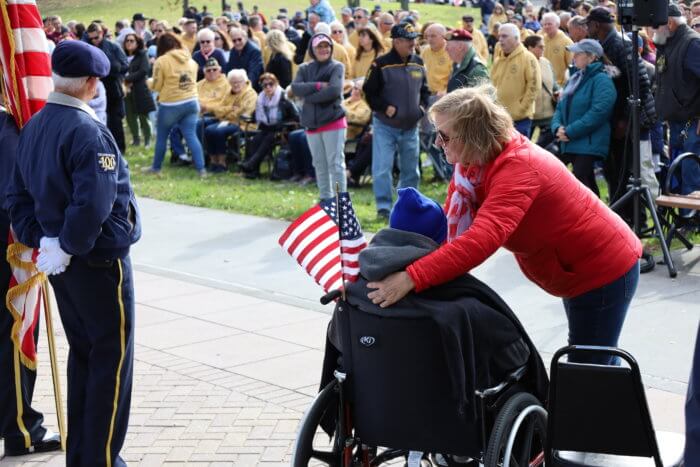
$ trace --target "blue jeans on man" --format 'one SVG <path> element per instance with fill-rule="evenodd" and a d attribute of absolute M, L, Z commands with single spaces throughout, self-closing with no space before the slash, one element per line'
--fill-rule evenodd
<path fill-rule="evenodd" d="M 387 125 L 374 116 L 372 122 L 373 131 L 372 144 L 372 167 L 373 187 L 376 203 L 376 207 L 378 211 L 391 209 L 393 201 L 393 187 L 392 172 L 394 164 L 394 157 L 398 152 L 398 162 L 400 173 L 399 188 L 413 187 L 417 188 L 420 180 L 419 163 L 419 134 L 417 126 L 408 130 L 399 129 Z"/>
<path fill-rule="evenodd" d="M 530 137 L 532 126 L 532 120 L 528 118 L 514 121 L 514 126 L 517 131 L 527 138 L 531 138 Z"/>

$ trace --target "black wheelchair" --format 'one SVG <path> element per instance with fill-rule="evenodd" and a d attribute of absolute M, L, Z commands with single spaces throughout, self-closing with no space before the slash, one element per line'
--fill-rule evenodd
<path fill-rule="evenodd" d="M 390 463 L 401 465 L 411 456 L 414 460 L 408 465 L 437 466 L 534 467 L 543 465 L 547 418 L 543 397 L 535 397 L 537 392 L 528 378 L 528 365 L 506 371 L 500 384 L 475 390 L 464 411 L 456 410 L 442 341 L 435 322 L 430 319 L 393 319 L 365 313 L 339 298 L 340 292 L 331 292 L 321 300 L 326 303 L 338 299 L 333 318 L 341 344 L 342 354 L 339 358 L 326 356 L 324 375 L 331 374 L 331 378 L 322 378 L 322 387 L 301 421 L 294 447 L 291 465 L 295 467 L 323 465 L 342 467 L 367 467 Z M 416 454 L 421 460 L 415 465 Z"/>

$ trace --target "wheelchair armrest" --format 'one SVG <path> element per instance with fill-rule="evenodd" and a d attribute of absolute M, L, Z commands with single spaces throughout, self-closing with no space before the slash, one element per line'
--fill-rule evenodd
<path fill-rule="evenodd" d="M 670 165 L 667 172 L 662 188 L 662 193 L 666 195 L 672 194 L 670 190 L 672 180 L 676 174 L 684 160 L 689 158 L 694 159 L 700 166 L 700 155 L 689 152 L 686 152 L 676 157 Z"/>
<path fill-rule="evenodd" d="M 525 374 L 527 369 L 527 364 L 517 369 L 508 375 L 507 379 L 499 384 L 493 387 L 482 390 L 475 391 L 476 395 L 482 398 L 489 397 L 497 394 L 501 392 L 507 386 L 516 382 L 520 381 Z"/>

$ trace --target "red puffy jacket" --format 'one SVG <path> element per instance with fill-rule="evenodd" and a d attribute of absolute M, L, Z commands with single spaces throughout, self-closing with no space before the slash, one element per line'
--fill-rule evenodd
<path fill-rule="evenodd" d="M 587 188 L 555 157 L 518 134 L 512 138 L 501 154 L 485 167 L 482 182 L 476 189 L 477 198 L 480 202 L 472 225 L 456 239 L 410 265 L 407 270 L 418 291 L 449 281 L 479 265 L 503 246 L 514 253 L 520 267 L 527 277 L 551 294 L 559 297 L 570 298 L 603 286 L 617 279 L 627 272 L 641 256 L 642 248 L 641 242 L 623 220 L 603 203 Z M 454 188 L 451 182 L 448 192 L 448 201 Z"/>

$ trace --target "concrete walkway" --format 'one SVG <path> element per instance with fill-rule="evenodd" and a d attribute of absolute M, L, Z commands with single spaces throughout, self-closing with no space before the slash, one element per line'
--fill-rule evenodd
<path fill-rule="evenodd" d="M 136 268 L 136 329 L 135 377 L 130 430 L 123 455 L 130 465 L 146 466 L 173 465 L 289 465 L 292 443 L 299 420 L 317 390 L 325 331 L 331 309 L 318 304 L 319 289 L 275 243 L 287 223 L 142 199 L 141 204 L 145 234 L 131 255 Z M 682 408 L 700 307 L 700 253 L 673 253 L 678 262 L 679 277 L 671 281 L 661 267 L 641 278 L 639 289 L 626 323 L 621 344 L 640 361 L 656 429 L 683 432 Z M 518 314 L 546 360 L 566 342 L 565 318 L 560 301 L 543 293 L 523 277 L 508 252 L 500 252 L 474 273 L 497 290 Z M 46 414 L 47 425 L 56 427 L 48 359 L 45 354 L 39 370 L 35 406 Z M 0 466 L 65 466 L 62 454 L 0 460 Z M 65 370 L 66 343 L 62 331 L 57 329 L 61 370 Z"/>

